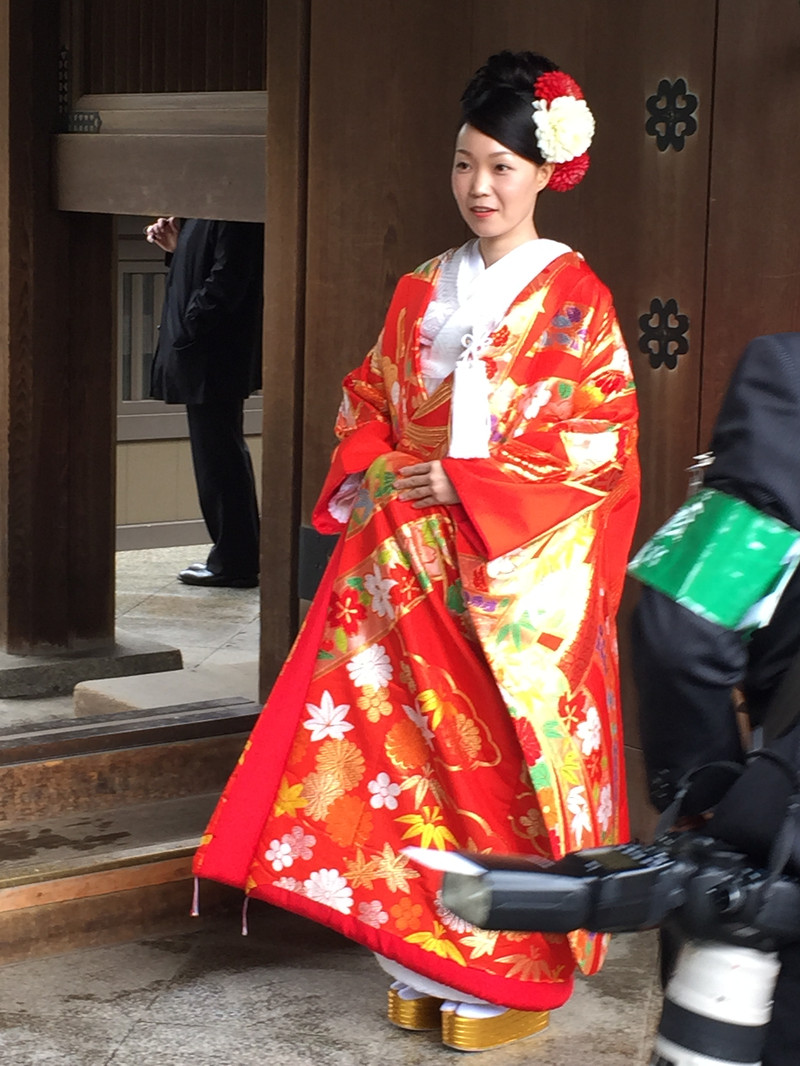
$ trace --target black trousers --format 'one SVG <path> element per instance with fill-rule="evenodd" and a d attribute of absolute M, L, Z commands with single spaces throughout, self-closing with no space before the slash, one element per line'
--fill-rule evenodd
<path fill-rule="evenodd" d="M 213 545 L 205 565 L 211 572 L 236 577 L 250 577 L 259 573 L 259 517 L 251 457 L 244 438 L 243 425 L 243 399 L 237 399 L 203 404 L 190 404 L 186 406 L 194 471 L 201 510 Z"/>

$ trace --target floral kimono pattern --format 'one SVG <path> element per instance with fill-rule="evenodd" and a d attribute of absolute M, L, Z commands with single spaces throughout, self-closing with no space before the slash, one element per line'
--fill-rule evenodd
<path fill-rule="evenodd" d="M 590 974 L 602 965 L 606 938 L 580 931 L 565 935 L 485 931 L 471 926 L 443 907 L 439 876 L 410 863 L 405 846 L 559 856 L 572 849 L 617 842 L 628 834 L 619 695 L 615 621 L 638 504 L 635 390 L 609 293 L 579 256 L 570 252 L 555 259 L 515 299 L 482 354 L 490 381 L 491 443 L 487 459 L 447 459 L 452 375 L 427 396 L 419 372 L 419 326 L 445 256 L 400 279 L 377 346 L 347 379 L 336 429 L 340 442 L 313 518 L 319 531 L 343 533 L 299 637 L 209 825 L 195 861 L 195 873 L 241 886 L 252 895 L 313 918 L 434 980 L 505 1006 L 533 1010 L 558 1006 L 569 997 L 575 965 Z M 393 483 L 400 467 L 440 457 L 462 503 L 417 509 L 399 499 Z M 347 477 L 363 472 L 349 517 L 331 502 Z"/>

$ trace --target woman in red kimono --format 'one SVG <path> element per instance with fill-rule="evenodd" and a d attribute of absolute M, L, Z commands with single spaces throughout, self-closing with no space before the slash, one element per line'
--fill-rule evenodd
<path fill-rule="evenodd" d="M 195 872 L 326 924 L 372 949 L 391 978 L 389 1018 L 406 1029 L 441 1028 L 444 1043 L 465 1051 L 493 1047 L 536 1033 L 571 993 L 574 967 L 593 974 L 602 964 L 606 939 L 582 931 L 564 935 L 489 932 L 469 925 L 443 906 L 438 875 L 409 861 L 406 846 L 559 856 L 569 850 L 625 840 L 627 825 L 615 621 L 638 504 L 635 396 L 629 362 L 608 291 L 577 252 L 537 235 L 533 210 L 542 188 L 569 189 L 583 177 L 594 121 L 576 83 L 541 55 L 505 52 L 491 58 L 466 87 L 452 173 L 453 196 L 476 237 L 400 279 L 376 347 L 347 379 L 336 429 L 339 442 L 313 518 L 318 531 L 342 534 L 306 621 L 197 853 Z"/>

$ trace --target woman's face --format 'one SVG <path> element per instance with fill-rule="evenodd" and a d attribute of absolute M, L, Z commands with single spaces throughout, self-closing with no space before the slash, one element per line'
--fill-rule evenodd
<path fill-rule="evenodd" d="M 553 170 L 552 164 L 538 165 L 512 152 L 500 143 L 469 125 L 464 125 L 457 136 L 452 176 L 452 189 L 461 215 L 479 239 L 484 260 L 489 265 L 519 245 L 537 236 L 534 224 L 534 210 L 539 192 L 547 185 Z"/>

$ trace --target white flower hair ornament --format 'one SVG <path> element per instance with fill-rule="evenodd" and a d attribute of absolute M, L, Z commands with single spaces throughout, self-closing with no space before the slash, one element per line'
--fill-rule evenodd
<path fill-rule="evenodd" d="M 535 82 L 532 120 L 535 124 L 537 144 L 543 160 L 554 165 L 554 172 L 547 186 L 557 191 L 568 191 L 581 181 L 589 167 L 588 150 L 595 132 L 595 120 L 577 83 L 568 75 L 559 70 L 542 74 Z"/>

